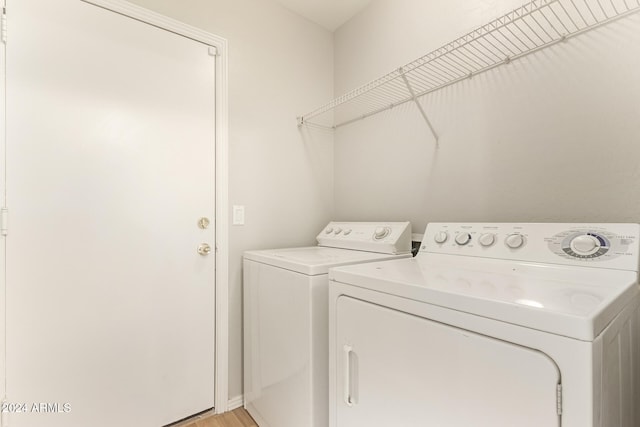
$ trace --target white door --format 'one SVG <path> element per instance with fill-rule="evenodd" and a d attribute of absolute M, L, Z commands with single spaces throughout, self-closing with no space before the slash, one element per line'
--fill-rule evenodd
<path fill-rule="evenodd" d="M 162 426 L 214 406 L 214 254 L 200 255 L 197 250 L 201 242 L 214 246 L 214 88 L 215 58 L 209 54 L 208 46 L 78 0 L 6 0 L 9 29 L 6 51 L 7 83 L 7 204 L 9 211 L 6 280 L 6 401 L 19 406 L 9 415 L 11 427 Z M 205 230 L 199 227 L 199 218 L 209 218 L 212 222 Z"/>
<path fill-rule="evenodd" d="M 391 426 L 414 427 L 559 427 L 560 421 L 556 407 L 556 387 L 560 380 L 557 366 L 545 355 L 536 351 L 344 296 L 337 301 L 336 355 L 337 387 L 335 406 L 335 427 L 386 427 Z"/>

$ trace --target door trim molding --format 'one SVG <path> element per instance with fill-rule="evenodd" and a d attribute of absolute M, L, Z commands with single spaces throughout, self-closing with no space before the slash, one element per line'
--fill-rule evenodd
<path fill-rule="evenodd" d="M 228 142 L 228 43 L 226 39 L 123 0 L 82 0 L 83 2 L 91 4 L 211 46 L 217 48 L 216 63 L 215 101 L 216 107 L 216 139 L 215 144 L 216 180 L 215 187 L 216 207 L 215 230 L 216 235 L 215 268 L 215 402 L 214 410 L 217 414 L 228 411 L 228 332 L 229 328 L 228 313 L 229 244 L 229 213 Z"/>
<path fill-rule="evenodd" d="M 7 208 L 6 167 L 6 152 L 7 148 L 6 139 L 6 43 L 0 41 L 0 166 L 4 170 L 0 175 L 0 208 Z M 0 235 L 0 295 L 3 301 L 0 305 L 0 396 L 0 401 L 5 403 L 6 397 L 6 330 L 7 326 L 6 321 L 6 235 Z M 6 5 L 6 0 L 0 0 L 0 5 L 3 9 Z M 0 414 L 0 425 L 4 424 L 1 412 Z M 2 21 L 2 26 L 6 25 L 6 21 Z M 5 28 L 0 29 L 4 32 Z"/>

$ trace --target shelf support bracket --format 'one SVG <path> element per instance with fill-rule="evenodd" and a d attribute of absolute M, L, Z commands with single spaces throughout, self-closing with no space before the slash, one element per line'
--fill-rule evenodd
<path fill-rule="evenodd" d="M 427 115 L 419 101 L 409 81 L 404 73 L 402 67 L 397 71 L 399 71 L 404 82 L 411 96 L 412 101 L 413 100 L 427 124 L 431 132 L 435 139 L 436 143 L 436 147 L 439 147 L 439 138 L 432 125 Z"/>

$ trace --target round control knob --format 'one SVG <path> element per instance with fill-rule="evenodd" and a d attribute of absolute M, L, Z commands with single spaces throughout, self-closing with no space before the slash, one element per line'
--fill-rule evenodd
<path fill-rule="evenodd" d="M 336 235 L 341 233 L 342 231 L 343 230 L 339 227 L 337 227 L 334 231 L 334 232 Z"/>
<path fill-rule="evenodd" d="M 329 234 L 333 232 L 333 228 L 332 227 L 328 227 L 325 231 L 326 234 Z"/>
<path fill-rule="evenodd" d="M 390 231 L 391 230 L 387 227 L 377 227 L 374 232 L 374 238 L 377 240 L 383 239 L 385 237 L 389 235 Z"/>
<path fill-rule="evenodd" d="M 495 241 L 495 234 L 491 233 L 485 233 L 480 236 L 479 241 L 479 242 L 482 246 L 487 247 L 493 245 Z"/>
<path fill-rule="evenodd" d="M 353 231 L 350 229 L 345 229 L 343 234 L 345 235 L 345 236 L 350 234 Z"/>
<path fill-rule="evenodd" d="M 462 233 L 458 233 L 455 238 L 456 243 L 459 245 L 465 245 L 471 241 L 471 236 L 469 233 L 463 232 Z"/>
<path fill-rule="evenodd" d="M 590 255 L 598 251 L 600 247 L 600 242 L 596 237 L 589 235 L 580 235 L 576 237 L 572 240 L 570 244 L 572 250 L 576 253 L 580 255 Z"/>
<path fill-rule="evenodd" d="M 445 231 L 440 231 L 435 234 L 434 239 L 436 243 L 441 244 L 447 241 L 448 237 L 448 233 Z"/>
<path fill-rule="evenodd" d="M 521 247 L 525 244 L 524 236 L 520 234 L 515 233 L 507 236 L 505 242 L 508 247 L 512 249 L 516 249 Z"/>

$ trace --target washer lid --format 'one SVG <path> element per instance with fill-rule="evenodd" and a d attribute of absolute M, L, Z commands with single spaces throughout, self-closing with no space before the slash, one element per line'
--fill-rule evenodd
<path fill-rule="evenodd" d="M 244 253 L 244 259 L 275 266 L 308 275 L 312 275 L 327 274 L 329 268 L 336 266 L 342 266 L 351 264 L 385 260 L 410 257 L 410 254 L 394 255 L 328 247 L 303 247 L 301 248 L 275 249 L 256 251 L 248 251 Z"/>
<path fill-rule="evenodd" d="M 438 254 L 429 254 L 419 259 L 415 258 L 331 269 L 330 280 L 370 289 L 530 328 L 591 342 L 606 327 L 631 299 L 639 294 L 638 277 L 636 272 L 585 267 L 575 267 L 478 258 Z"/>

